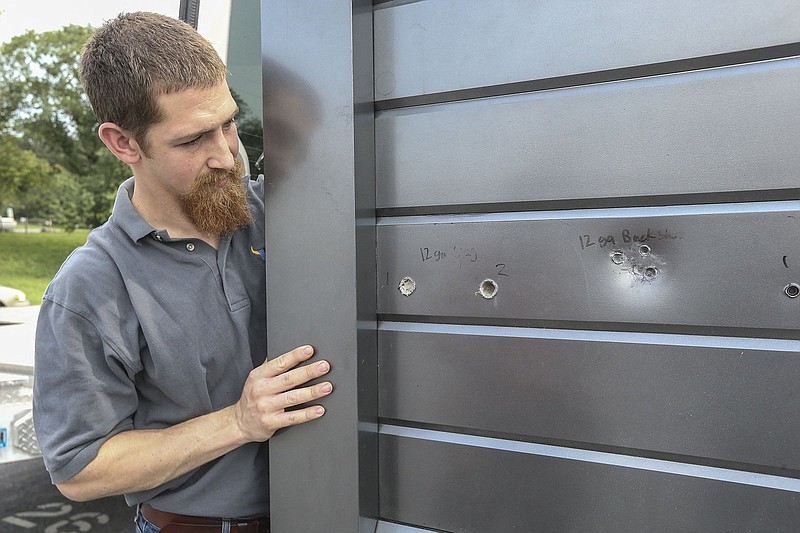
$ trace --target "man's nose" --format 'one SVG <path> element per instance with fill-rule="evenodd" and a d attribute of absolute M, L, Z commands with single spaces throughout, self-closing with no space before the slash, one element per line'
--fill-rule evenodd
<path fill-rule="evenodd" d="M 238 152 L 238 138 L 236 134 L 228 135 L 224 131 L 220 130 L 215 135 L 212 144 L 212 152 L 207 163 L 210 168 L 216 168 L 228 170 L 234 168 L 235 156 Z"/>

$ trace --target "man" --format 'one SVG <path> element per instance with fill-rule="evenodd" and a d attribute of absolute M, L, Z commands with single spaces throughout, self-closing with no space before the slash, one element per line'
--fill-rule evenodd
<path fill-rule="evenodd" d="M 106 146 L 132 169 L 133 177 L 120 185 L 112 216 L 66 261 L 44 294 L 37 331 L 34 415 L 38 439 L 52 480 L 66 497 L 80 501 L 124 493 L 128 504 L 138 506 L 137 527 L 140 532 L 227 531 L 268 531 L 267 441 L 278 429 L 320 418 L 325 410 L 309 403 L 332 392 L 331 382 L 307 383 L 328 373 L 328 362 L 305 363 L 314 353 L 310 346 L 300 347 L 266 362 L 263 180 L 244 179 L 237 158 L 236 106 L 226 83 L 227 70 L 210 44 L 185 23 L 149 12 L 121 15 L 100 28 L 87 43 L 81 59 L 81 80 L 100 123 L 98 134 Z"/>

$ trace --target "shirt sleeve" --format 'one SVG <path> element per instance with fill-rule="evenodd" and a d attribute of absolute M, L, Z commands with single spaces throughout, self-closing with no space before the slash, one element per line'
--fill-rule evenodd
<path fill-rule="evenodd" d="M 88 319 L 53 301 L 44 298 L 40 311 L 36 334 L 33 415 L 37 439 L 53 483 L 60 483 L 73 477 L 95 458 L 101 446 L 114 435 L 133 428 L 133 415 L 138 404 L 133 371 L 123 365 L 114 348 Z"/>

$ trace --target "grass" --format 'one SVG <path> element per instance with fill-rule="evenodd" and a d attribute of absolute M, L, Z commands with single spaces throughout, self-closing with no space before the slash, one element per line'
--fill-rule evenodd
<path fill-rule="evenodd" d="M 76 248 L 84 244 L 88 235 L 89 230 L 76 230 L 72 232 L 33 232 L 29 233 L 9 232 L 0 232 L 0 285 L 9 286 L 23 291 L 32 304 L 37 305 L 41 303 L 41 298 L 48 284 L 68 255 Z"/>

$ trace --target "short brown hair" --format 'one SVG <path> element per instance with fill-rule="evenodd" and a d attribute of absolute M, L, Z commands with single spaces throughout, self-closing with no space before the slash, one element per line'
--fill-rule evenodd
<path fill-rule="evenodd" d="M 98 29 L 85 45 L 81 57 L 80 72 L 81 80 L 94 112 L 100 122 L 112 122 L 129 131 L 141 146 L 146 150 L 148 128 L 162 119 L 157 103 L 158 96 L 192 88 L 211 88 L 224 81 L 227 75 L 227 69 L 212 45 L 187 23 L 167 16 L 146 12 L 122 13 Z"/>

